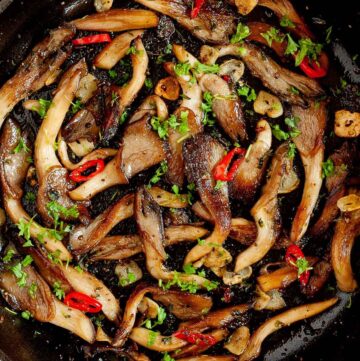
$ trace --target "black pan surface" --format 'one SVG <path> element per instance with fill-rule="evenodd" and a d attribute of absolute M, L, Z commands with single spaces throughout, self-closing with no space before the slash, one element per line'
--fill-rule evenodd
<path fill-rule="evenodd" d="M 310 360 L 343 361 L 358 359 L 358 344 L 360 340 L 360 296 L 339 293 L 340 301 L 331 312 L 297 326 L 280 331 L 270 337 L 264 345 L 262 360 L 268 361 L 285 360 Z M 11 75 L 32 46 L 43 37 L 47 29 L 56 26 L 65 20 L 81 16 L 91 9 L 92 0 L 70 0 L 66 1 L 46 0 L 0 0 L 0 85 Z M 0 361 L 44 361 L 69 360 L 80 361 L 84 359 L 81 342 L 67 333 L 48 325 L 42 325 L 34 321 L 25 321 L 11 314 L 0 306 Z M 354 2 L 349 2 L 341 8 L 338 3 L 324 0 L 310 1 L 295 1 L 295 4 L 316 32 L 323 33 L 328 26 L 333 25 L 333 34 L 332 57 L 340 71 L 345 73 L 347 82 L 360 84 L 360 71 L 351 58 L 359 51 L 357 36 L 360 32 L 360 6 Z M 353 251 L 353 264 L 356 274 L 360 277 L 360 245 L 356 244 Z M 108 353 L 94 357 L 97 361 L 120 359 L 114 354 Z M 128 3 L 128 1 L 118 1 L 118 3 Z"/>

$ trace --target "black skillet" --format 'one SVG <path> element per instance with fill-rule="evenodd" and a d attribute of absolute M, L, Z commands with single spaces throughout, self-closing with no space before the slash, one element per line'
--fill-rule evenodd
<path fill-rule="evenodd" d="M 272 336 L 265 342 L 262 359 L 267 361 L 286 360 L 310 360 L 343 361 L 358 359 L 358 346 L 360 342 L 360 297 L 339 293 L 340 302 L 328 313 L 289 330 L 283 330 Z M 92 10 L 92 0 L 0 0 L 0 85 L 11 75 L 32 46 L 43 37 L 45 31 L 68 19 L 81 16 Z M 39 327 L 37 322 L 24 321 L 0 307 L 0 361 L 27 361 L 84 360 L 80 342 L 67 333 L 53 327 L 43 326 Z M 331 25 L 333 26 L 332 59 L 337 63 L 337 67 L 344 73 L 348 82 L 360 84 L 360 71 L 351 58 L 358 52 L 358 34 L 360 34 L 360 6 L 354 2 L 347 1 L 339 2 L 322 0 L 308 1 L 297 1 L 296 5 L 315 31 L 322 31 Z M 360 274 L 360 246 L 356 245 L 353 252 L 353 264 L 358 277 Z M 96 360 L 112 360 L 119 359 L 114 355 L 100 356 Z"/>

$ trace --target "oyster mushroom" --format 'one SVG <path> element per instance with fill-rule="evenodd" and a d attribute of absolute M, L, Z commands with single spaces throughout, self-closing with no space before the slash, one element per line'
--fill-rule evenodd
<path fill-rule="evenodd" d="M 283 113 L 283 108 L 279 98 L 269 93 L 264 91 L 260 91 L 258 94 L 256 99 L 253 104 L 254 110 L 257 114 L 265 115 L 265 114 L 271 118 L 276 118 L 280 117 Z"/>
<path fill-rule="evenodd" d="M 354 138 L 360 136 L 360 113 L 356 112 L 352 112 L 345 110 L 339 110 L 335 112 L 335 118 L 334 129 L 335 133 L 338 137 L 347 138 Z"/>

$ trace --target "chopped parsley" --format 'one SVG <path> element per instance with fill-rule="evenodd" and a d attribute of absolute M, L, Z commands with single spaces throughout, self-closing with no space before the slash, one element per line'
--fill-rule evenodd
<path fill-rule="evenodd" d="M 36 283 L 34 282 L 33 281 L 30 287 L 29 286 L 28 292 L 31 298 L 34 299 L 35 299 L 38 287 Z"/>
<path fill-rule="evenodd" d="M 22 261 L 9 268 L 12 273 L 14 274 L 17 279 L 17 283 L 19 287 L 25 287 L 27 278 L 27 274 L 23 269 L 31 264 L 33 260 L 31 256 L 27 255 Z"/>
<path fill-rule="evenodd" d="M 28 311 L 24 311 L 21 313 L 21 317 L 27 320 L 31 320 L 30 319 L 32 316 L 30 312 Z"/>
<path fill-rule="evenodd" d="M 204 125 L 213 126 L 215 123 L 214 114 L 212 109 L 212 105 L 214 97 L 213 96 L 210 92 L 206 91 L 203 95 L 203 101 L 201 105 L 201 108 L 204 114 L 204 116 L 202 122 Z"/>
<path fill-rule="evenodd" d="M 153 322 L 151 319 L 146 319 L 143 323 L 147 329 L 152 329 L 159 325 L 162 325 L 165 320 L 167 316 L 167 314 L 164 308 L 160 307 L 159 307 L 157 315 L 157 320 Z"/>
<path fill-rule="evenodd" d="M 32 247 L 33 245 L 31 241 L 31 232 L 30 230 L 33 219 L 31 219 L 28 221 L 24 220 L 26 219 L 21 218 L 19 222 L 15 225 L 17 226 L 19 231 L 18 234 L 19 236 L 24 237 L 25 241 L 26 241 L 23 245 L 23 247 Z"/>
<path fill-rule="evenodd" d="M 255 90 L 247 85 L 241 85 L 237 90 L 238 95 L 244 97 L 245 97 L 247 102 L 255 101 L 257 97 Z"/>
<path fill-rule="evenodd" d="M 166 161 L 162 161 L 160 164 L 160 165 L 155 172 L 155 173 L 151 179 L 150 178 L 149 185 L 158 183 L 163 175 L 165 175 L 168 170 L 168 166 Z"/>
<path fill-rule="evenodd" d="M 333 29 L 331 25 L 330 27 L 326 29 L 326 35 L 325 40 L 326 44 L 330 44 L 331 40 L 332 31 Z"/>
<path fill-rule="evenodd" d="M 127 269 L 126 272 L 126 277 L 121 277 L 119 280 L 119 285 L 123 287 L 124 287 L 135 282 L 136 282 L 136 278 L 135 274 Z"/>
<path fill-rule="evenodd" d="M 38 98 L 39 107 L 33 107 L 32 110 L 37 112 L 42 119 L 44 118 L 51 104 L 51 101 L 49 100 L 44 99 L 40 98 L 39 100 Z"/>
<path fill-rule="evenodd" d="M 299 276 L 305 272 L 312 269 L 312 267 L 310 267 L 308 262 L 306 258 L 303 257 L 299 257 L 296 261 L 296 266 L 298 269 L 298 276 Z"/>
<path fill-rule="evenodd" d="M 335 173 L 335 166 L 331 158 L 329 158 L 324 162 L 322 164 L 322 178 L 325 178 L 331 176 Z"/>
<path fill-rule="evenodd" d="M 30 151 L 30 150 L 27 146 L 25 142 L 24 138 L 21 137 L 16 147 L 14 148 L 13 153 L 17 154 L 23 151 L 27 153 L 31 152 Z"/>
<path fill-rule="evenodd" d="M 61 283 L 59 281 L 55 281 L 53 285 L 53 291 L 56 297 L 60 300 L 64 299 L 65 297 L 65 292 L 62 287 Z"/>
<path fill-rule="evenodd" d="M 110 69 L 109 71 L 108 69 L 108 74 L 111 79 L 116 79 L 118 75 L 116 71 L 112 69 Z"/>
<path fill-rule="evenodd" d="M 214 188 L 216 190 L 220 190 L 226 183 L 226 181 L 217 180 L 217 181 Z"/>
<path fill-rule="evenodd" d="M 294 143 L 292 142 L 289 143 L 289 148 L 287 153 L 287 157 L 291 159 L 293 159 L 295 157 L 296 151 L 296 147 Z"/>
<path fill-rule="evenodd" d="M 150 78 L 146 78 L 144 83 L 146 87 L 146 88 L 150 89 L 153 88 L 153 83 L 151 79 Z"/>
<path fill-rule="evenodd" d="M 127 119 L 128 115 L 128 111 L 126 110 L 125 109 L 119 118 L 119 123 L 120 125 L 124 124 Z"/>
<path fill-rule="evenodd" d="M 295 24 L 288 18 L 289 17 L 283 16 L 280 21 L 280 25 L 283 27 L 295 28 Z"/>
<path fill-rule="evenodd" d="M 181 134 L 185 134 L 189 131 L 188 122 L 188 111 L 181 111 L 179 118 L 172 114 L 167 120 L 163 120 L 158 117 L 154 116 L 152 117 L 150 122 L 152 127 L 158 134 L 161 139 L 166 139 L 169 135 L 169 128 L 176 130 Z"/>
<path fill-rule="evenodd" d="M 305 57 L 306 56 L 311 60 L 312 60 L 316 61 L 318 56 L 320 53 L 322 49 L 323 45 L 318 43 L 314 43 L 311 39 L 307 38 L 303 39 L 299 39 L 299 51 L 296 56 L 295 61 L 295 66 L 299 66 Z"/>
<path fill-rule="evenodd" d="M 191 67 L 189 62 L 184 62 L 186 63 L 177 63 L 174 67 L 174 71 L 176 75 L 180 76 L 189 75 L 190 73 L 190 69 Z"/>
<path fill-rule="evenodd" d="M 29 191 L 29 193 L 28 191 L 25 195 L 25 201 L 29 203 L 34 203 L 36 199 L 36 196 L 34 192 Z"/>
<path fill-rule="evenodd" d="M 53 201 L 48 202 L 46 206 L 49 215 L 54 221 L 55 228 L 63 222 L 59 221 L 61 216 L 65 217 L 66 218 L 78 218 L 79 216 L 79 212 L 77 206 L 75 205 L 71 207 L 67 208 L 62 205 L 55 200 L 51 200 Z"/>
<path fill-rule="evenodd" d="M 282 130 L 278 124 L 276 124 L 271 127 L 272 129 L 272 133 L 276 139 L 280 141 L 289 139 L 290 135 L 286 132 Z"/>
<path fill-rule="evenodd" d="M 250 29 L 247 25 L 243 24 L 240 21 L 237 26 L 236 32 L 231 38 L 230 42 L 233 44 L 241 42 L 241 41 L 250 35 Z"/>
<path fill-rule="evenodd" d="M 76 114 L 79 110 L 83 108 L 83 106 L 82 102 L 78 99 L 76 101 L 72 103 L 71 109 L 70 111 L 72 115 Z"/>
<path fill-rule="evenodd" d="M 15 250 L 10 248 L 10 250 L 9 248 L 5 255 L 2 259 L 4 263 L 8 263 L 11 262 L 12 259 L 15 254 Z"/>
<path fill-rule="evenodd" d="M 149 337 L 147 341 L 147 345 L 150 346 L 154 345 L 155 342 L 158 335 L 158 332 L 153 331 L 149 331 Z"/>
<path fill-rule="evenodd" d="M 170 289 L 170 287 L 175 285 L 181 289 L 181 291 L 192 293 L 196 293 L 199 290 L 200 286 L 194 281 L 189 281 L 191 282 L 181 280 L 180 275 L 180 273 L 174 270 L 173 275 L 174 275 L 172 280 L 169 281 L 165 284 L 163 286 L 161 280 L 159 280 L 159 286 L 161 286 L 166 290 Z"/>
<path fill-rule="evenodd" d="M 294 41 L 290 34 L 286 34 L 287 38 L 287 48 L 285 50 L 284 54 L 286 55 L 290 55 L 295 54 L 295 53 L 298 49 L 299 48 L 298 44 Z"/>
<path fill-rule="evenodd" d="M 220 68 L 220 67 L 218 64 L 208 65 L 198 62 L 196 62 L 194 67 L 194 71 L 197 73 L 202 73 L 209 74 L 211 73 L 216 74 L 219 72 Z"/>
<path fill-rule="evenodd" d="M 263 33 L 261 33 L 261 35 L 267 42 L 270 47 L 272 46 L 272 42 L 275 41 L 281 43 L 284 41 L 285 37 L 285 35 L 281 34 L 277 28 L 271 27 L 267 32 Z"/>
<path fill-rule="evenodd" d="M 177 361 L 171 357 L 168 353 L 169 352 L 165 352 L 163 356 L 162 361 Z"/>

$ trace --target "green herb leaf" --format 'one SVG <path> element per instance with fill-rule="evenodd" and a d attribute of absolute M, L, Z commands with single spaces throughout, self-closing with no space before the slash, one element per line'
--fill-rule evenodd
<path fill-rule="evenodd" d="M 39 108 L 38 109 L 34 107 L 32 110 L 37 112 L 42 119 L 44 118 L 48 110 L 51 105 L 51 101 L 45 99 L 39 98 L 41 99 L 38 99 L 39 104 Z"/>
<path fill-rule="evenodd" d="M 162 361 L 177 361 L 171 357 L 168 353 L 169 352 L 165 352 L 163 356 Z"/>
<path fill-rule="evenodd" d="M 25 201 L 29 203 L 34 203 L 36 199 L 36 196 L 34 192 L 28 191 L 25 195 Z"/>
<path fill-rule="evenodd" d="M 299 276 L 305 272 L 312 269 L 312 267 L 310 267 L 308 261 L 307 262 L 306 258 L 300 257 L 296 260 L 296 266 L 298 269 L 298 276 Z"/>
<path fill-rule="evenodd" d="M 324 162 L 322 164 L 322 178 L 325 178 L 331 176 L 335 173 L 335 166 L 331 158 L 329 158 Z"/>
<path fill-rule="evenodd" d="M 202 73 L 209 74 L 211 73 L 216 74 L 219 72 L 220 68 L 221 67 L 217 64 L 209 65 L 198 62 L 196 62 L 194 67 L 194 71 L 198 73 Z"/>
<path fill-rule="evenodd" d="M 240 22 L 237 26 L 236 32 L 231 38 L 230 42 L 233 44 L 237 43 L 241 41 L 250 35 L 250 29 L 247 25 L 243 24 Z"/>
<path fill-rule="evenodd" d="M 150 179 L 149 184 L 154 184 L 158 183 L 162 176 L 165 175 L 168 170 L 168 166 L 166 161 L 162 161 L 160 164 L 159 168 L 156 170 L 154 176 Z"/>
<path fill-rule="evenodd" d="M 255 101 L 257 97 L 255 90 L 247 85 L 241 85 L 237 90 L 238 95 L 244 97 L 245 97 L 247 102 Z"/>
<path fill-rule="evenodd" d="M 158 335 L 158 332 L 153 331 L 149 331 L 149 339 L 147 341 L 147 345 L 150 346 L 154 345 L 155 342 Z"/>
<path fill-rule="evenodd" d="M 305 57 L 306 56 L 311 60 L 312 60 L 316 61 L 318 56 L 322 50 L 323 46 L 323 45 L 318 43 L 314 43 L 311 39 L 307 38 L 303 39 L 299 39 L 299 51 L 296 56 L 295 61 L 295 66 L 299 66 Z"/>
<path fill-rule="evenodd" d="M 220 190 L 226 183 L 225 181 L 217 180 L 216 184 L 214 188 L 216 190 Z"/>
<path fill-rule="evenodd" d="M 30 150 L 27 146 L 25 142 L 24 138 L 21 137 L 16 147 L 14 148 L 13 153 L 15 154 L 19 153 L 23 151 L 27 153 L 31 152 L 30 151 Z"/>
<path fill-rule="evenodd" d="M 111 79 L 116 79 L 118 75 L 118 74 L 115 70 L 111 69 L 109 71 L 108 69 L 108 74 Z"/>
<path fill-rule="evenodd" d="M 55 281 L 53 285 L 53 291 L 56 297 L 60 300 L 64 299 L 65 297 L 65 292 L 62 287 L 61 283 L 59 281 Z"/>
<path fill-rule="evenodd" d="M 296 151 L 296 147 L 294 143 L 292 142 L 289 143 L 289 148 L 287 153 L 287 157 L 290 159 L 293 159 L 295 157 Z"/>
<path fill-rule="evenodd" d="M 189 275 L 196 274 L 196 270 L 194 266 L 193 265 L 189 263 L 190 264 L 185 264 L 183 267 L 184 272 Z"/>
<path fill-rule="evenodd" d="M 11 249 L 8 249 L 5 255 L 2 259 L 4 263 L 8 263 L 11 262 L 12 259 L 15 254 L 15 250 L 10 248 Z"/>
<path fill-rule="evenodd" d="M 280 21 L 280 25 L 283 27 L 295 28 L 295 24 L 288 18 L 289 17 L 283 16 Z"/>
<path fill-rule="evenodd" d="M 32 316 L 30 312 L 28 311 L 23 311 L 21 314 L 22 318 L 27 319 L 25 320 L 30 320 L 30 319 Z"/>
<path fill-rule="evenodd" d="M 272 133 L 276 139 L 280 141 L 289 139 L 290 135 L 286 132 L 282 130 L 278 124 L 276 124 L 271 127 L 272 129 Z"/>
<path fill-rule="evenodd" d="M 267 42 L 270 47 L 272 46 L 272 42 L 275 41 L 281 43 L 284 41 L 286 35 L 280 34 L 279 30 L 273 27 L 271 27 L 267 32 L 259 34 L 264 38 L 265 38 Z"/>
<path fill-rule="evenodd" d="M 332 27 L 331 25 L 330 27 L 326 29 L 326 35 L 325 40 L 326 44 L 330 44 L 331 40 L 331 36 L 333 28 Z"/>
<path fill-rule="evenodd" d="M 179 76 L 189 75 L 190 73 L 190 69 L 191 67 L 189 62 L 184 62 L 186 63 L 177 63 L 174 67 L 174 72 Z"/>
<path fill-rule="evenodd" d="M 34 299 L 36 298 L 36 295 L 38 287 L 36 283 L 34 282 L 33 281 L 30 287 L 29 286 L 28 292 L 31 298 Z"/>
<path fill-rule="evenodd" d="M 295 54 L 299 47 L 298 45 L 293 39 L 290 34 L 286 34 L 287 38 L 287 47 L 284 53 L 286 55 L 290 55 Z"/>
<path fill-rule="evenodd" d="M 72 103 L 71 110 L 70 110 L 73 115 L 77 113 L 79 110 L 83 108 L 83 106 L 82 102 L 78 99 L 76 101 Z"/>
<path fill-rule="evenodd" d="M 31 242 L 31 235 L 30 228 L 33 221 L 31 218 L 29 221 L 24 220 L 26 219 L 21 218 L 18 224 L 15 225 L 17 226 L 19 231 L 18 234 L 19 236 L 24 237 L 24 238 L 26 241 L 23 246 L 26 247 L 33 246 L 33 244 Z"/>
<path fill-rule="evenodd" d="M 128 115 L 128 111 L 126 110 L 125 109 L 119 118 L 119 123 L 120 125 L 124 124 L 127 119 Z"/>
<path fill-rule="evenodd" d="M 153 88 L 153 83 L 151 79 L 150 78 L 146 78 L 144 83 L 147 88 L 149 89 Z"/>

